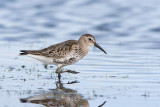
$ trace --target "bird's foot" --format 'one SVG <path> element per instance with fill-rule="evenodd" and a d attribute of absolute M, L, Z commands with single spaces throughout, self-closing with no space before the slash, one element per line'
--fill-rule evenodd
<path fill-rule="evenodd" d="M 55 74 L 56 72 L 57 74 L 64 73 L 68 73 L 77 74 L 80 73 L 72 70 L 64 70 L 66 71 L 60 70 L 56 70 Z"/>
<path fill-rule="evenodd" d="M 63 73 L 62 69 L 61 71 L 57 71 L 56 69 L 55 73 L 60 74 L 58 73 Z"/>
<path fill-rule="evenodd" d="M 80 73 L 72 70 L 66 70 L 62 72 L 65 73 L 65 72 L 68 73 L 76 74 Z"/>

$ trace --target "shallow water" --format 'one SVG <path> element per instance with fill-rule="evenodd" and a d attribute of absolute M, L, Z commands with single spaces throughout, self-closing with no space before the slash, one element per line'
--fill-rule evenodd
<path fill-rule="evenodd" d="M 47 70 L 41 63 L 33 59 L 26 57 L 18 56 L 20 49 L 40 49 L 56 43 L 70 39 L 78 39 L 83 33 L 90 33 L 94 35 L 98 43 L 107 51 L 107 55 L 95 48 L 91 48 L 89 53 L 84 59 L 73 65 L 65 67 L 65 69 L 70 69 L 81 73 L 77 74 L 71 74 L 63 73 L 61 79 L 64 89 L 69 89 L 73 91 L 73 94 L 86 101 L 90 107 L 96 107 L 106 101 L 104 107 L 159 107 L 160 105 L 159 101 L 160 97 L 160 62 L 159 64 L 160 56 L 160 35 L 159 37 L 160 29 L 159 21 L 160 13 L 160 1 L 154 0 L 136 0 L 132 1 L 126 0 L 82 0 L 76 1 L 72 0 L 68 1 L 62 0 L 47 1 L 39 0 L 30 1 L 18 0 L 1 0 L 0 7 L 0 68 L 0 107 L 43 107 L 43 104 L 25 103 L 20 102 L 20 98 L 26 98 L 43 95 L 56 92 L 52 90 L 58 89 L 56 85 L 58 80 L 57 75 L 53 72 L 57 67 L 50 65 Z M 71 84 L 67 84 L 73 81 L 77 81 L 77 83 Z M 63 94 L 69 94 L 68 92 Z"/>

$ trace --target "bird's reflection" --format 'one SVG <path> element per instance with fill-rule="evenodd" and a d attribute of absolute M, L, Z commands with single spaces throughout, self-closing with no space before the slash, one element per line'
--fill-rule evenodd
<path fill-rule="evenodd" d="M 28 98 L 24 98 L 20 99 L 21 102 L 26 103 L 32 103 L 41 104 L 48 107 L 60 107 L 58 106 L 63 107 L 89 107 L 89 103 L 88 102 L 81 94 L 77 93 L 77 91 L 69 88 L 66 88 L 62 85 L 65 84 L 61 82 L 61 77 L 59 77 L 57 82 L 56 83 L 56 88 L 46 93 L 43 93 L 39 95 L 30 97 Z M 73 84 L 79 82 L 77 81 L 73 81 L 71 82 L 66 83 L 68 84 Z"/>

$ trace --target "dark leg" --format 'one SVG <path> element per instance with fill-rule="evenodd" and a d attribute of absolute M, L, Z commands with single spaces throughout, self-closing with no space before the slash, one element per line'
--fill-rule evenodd
<path fill-rule="evenodd" d="M 58 73 L 58 78 L 59 82 L 61 78 L 61 74 L 59 73 Z"/>
<path fill-rule="evenodd" d="M 58 75 L 58 79 L 60 80 L 61 76 L 61 67 L 59 67 L 57 68 L 55 73 L 59 74 Z"/>
<path fill-rule="evenodd" d="M 55 74 L 56 73 L 60 73 L 61 71 L 61 67 L 57 67 Z"/>

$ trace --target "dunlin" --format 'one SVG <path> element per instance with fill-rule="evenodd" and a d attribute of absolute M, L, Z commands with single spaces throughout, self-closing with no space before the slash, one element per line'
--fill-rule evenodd
<path fill-rule="evenodd" d="M 97 47 L 98 48 L 104 52 L 106 55 L 106 51 L 97 44 L 95 38 L 90 34 L 85 34 L 81 36 L 79 40 L 70 40 L 59 43 L 40 50 L 21 50 L 20 56 L 21 55 L 26 55 L 33 58 L 38 60 L 46 64 L 53 64 L 57 65 L 56 73 L 60 72 L 62 71 L 62 67 L 67 66 L 65 65 L 70 65 L 78 61 L 84 57 L 88 52 L 90 47 L 93 46 Z"/>

